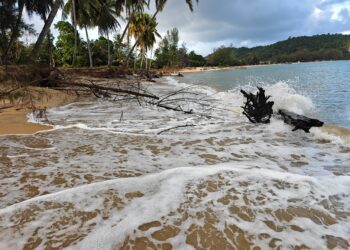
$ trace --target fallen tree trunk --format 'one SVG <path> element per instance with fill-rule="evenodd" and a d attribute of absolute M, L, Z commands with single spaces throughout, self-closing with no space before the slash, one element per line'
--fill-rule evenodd
<path fill-rule="evenodd" d="M 124 85 L 125 88 L 115 87 L 115 85 L 109 86 L 114 82 L 96 81 L 89 80 L 89 83 L 78 82 L 73 79 L 66 78 L 63 72 L 57 69 L 54 69 L 47 78 L 40 79 L 33 82 L 36 86 L 45 87 L 62 90 L 71 90 L 77 93 L 80 91 L 85 93 L 89 92 L 97 98 L 107 98 L 113 101 L 120 101 L 134 99 L 142 106 L 142 103 L 148 104 L 168 110 L 172 110 L 177 112 L 181 112 L 185 114 L 193 114 L 194 110 L 187 105 L 191 104 L 203 106 L 209 106 L 210 101 L 205 98 L 207 96 L 202 96 L 198 93 L 189 91 L 188 88 L 181 89 L 168 94 L 164 96 L 158 96 L 142 88 L 139 82 L 137 82 L 133 85 Z M 204 116 L 211 118 L 206 113 Z"/>
<path fill-rule="evenodd" d="M 285 123 L 286 123 L 295 127 L 292 131 L 295 131 L 300 129 L 308 133 L 310 132 L 311 127 L 322 127 L 324 123 L 323 122 L 316 119 L 313 119 L 305 116 L 299 115 L 289 111 L 281 109 L 280 111 L 279 109 L 279 113 L 282 117 Z"/>
<path fill-rule="evenodd" d="M 133 91 L 131 90 L 112 87 L 108 87 L 100 85 L 97 85 L 93 83 L 88 84 L 86 83 L 81 83 L 72 81 L 52 79 L 44 78 L 46 79 L 39 80 L 35 82 L 41 87 L 47 87 L 62 90 L 64 90 L 64 87 L 72 89 L 74 87 L 78 87 L 77 91 L 84 91 L 80 88 L 87 89 L 89 89 L 93 95 L 94 94 L 97 97 L 110 97 L 111 92 L 112 93 L 117 94 L 124 94 L 131 95 L 139 97 L 143 97 L 158 100 L 160 98 L 152 94 L 146 92 L 140 89 L 140 91 Z M 101 96 L 98 95 L 100 94 Z"/>
<path fill-rule="evenodd" d="M 79 87 L 88 88 L 92 90 L 106 91 L 114 93 L 119 93 L 126 94 L 153 99 L 159 100 L 159 97 L 152 94 L 145 93 L 142 91 L 139 92 L 130 90 L 117 88 L 109 87 L 93 84 L 89 84 L 73 82 L 69 82 L 61 81 L 59 80 L 54 82 L 58 83 L 61 87 L 62 85 L 70 87 L 74 86 L 75 87 Z"/>

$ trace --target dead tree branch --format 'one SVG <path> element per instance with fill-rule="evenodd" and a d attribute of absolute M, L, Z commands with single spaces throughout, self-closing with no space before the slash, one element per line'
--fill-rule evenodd
<path fill-rule="evenodd" d="M 186 125 L 182 125 L 169 128 L 161 131 L 156 134 L 160 135 L 161 134 L 169 131 L 172 130 L 179 128 L 191 127 L 195 127 L 197 125 L 192 124 L 188 124 Z"/>

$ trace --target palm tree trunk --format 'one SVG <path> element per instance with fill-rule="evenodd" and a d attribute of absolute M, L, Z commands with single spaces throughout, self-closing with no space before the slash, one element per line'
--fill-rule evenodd
<path fill-rule="evenodd" d="M 130 58 L 130 57 L 138 44 L 140 41 L 143 35 L 144 34 L 141 34 L 134 44 L 130 51 L 129 52 L 126 59 L 127 63 L 128 66 L 128 62 Z M 153 16 L 152 15 L 152 20 L 156 20 L 155 19 L 160 10 L 160 8 L 157 8 L 157 9 Z M 145 30 L 147 29 L 146 27 Z"/>
<path fill-rule="evenodd" d="M 148 71 L 149 70 L 150 72 L 152 64 L 152 60 L 150 60 Z"/>
<path fill-rule="evenodd" d="M 3 60 L 6 65 L 7 61 L 10 52 L 14 44 L 16 39 L 18 38 L 19 34 L 19 27 L 21 23 L 22 19 L 22 17 L 24 9 L 24 1 L 19 1 L 18 6 L 18 14 L 16 24 L 12 33 L 8 46 L 4 55 L 4 60 Z"/>
<path fill-rule="evenodd" d="M 49 64 L 50 68 L 53 68 L 54 67 L 52 51 L 52 46 L 50 37 L 51 33 L 50 28 L 49 30 L 46 37 L 48 41 L 48 50 L 49 60 Z M 42 18 L 46 24 L 47 21 L 46 14 L 43 14 Z"/>
<path fill-rule="evenodd" d="M 77 57 L 77 46 L 78 48 L 77 39 L 77 24 L 76 13 L 75 0 L 72 0 L 72 9 L 73 17 L 74 33 L 74 49 L 73 60 L 72 64 L 75 65 L 76 65 Z"/>
<path fill-rule="evenodd" d="M 52 7 L 51 11 L 45 24 L 35 44 L 31 54 L 31 60 L 34 61 L 37 59 L 39 52 L 40 49 L 42 45 L 44 38 L 47 34 L 57 13 L 59 8 L 63 4 L 63 0 L 56 0 L 53 6 Z"/>
<path fill-rule="evenodd" d="M 135 41 L 135 42 L 133 46 L 129 52 L 126 59 L 128 65 L 128 61 L 129 61 L 131 56 L 137 45 L 139 43 L 140 37 Z"/>
<path fill-rule="evenodd" d="M 86 25 L 84 26 L 86 35 L 87 43 L 88 50 L 89 56 L 90 67 L 92 68 L 93 66 L 92 54 L 91 49 L 89 37 L 87 27 Z"/>
<path fill-rule="evenodd" d="M 151 50 L 151 56 L 149 64 L 149 69 L 148 69 L 150 72 L 153 58 L 153 47 Z"/>
<path fill-rule="evenodd" d="M 53 59 L 52 50 L 52 46 L 50 36 L 51 33 L 49 29 L 47 36 L 48 42 L 48 46 L 49 60 L 50 68 L 54 67 L 53 66 Z"/>
<path fill-rule="evenodd" d="M 111 67 L 111 58 L 110 47 L 109 32 L 107 32 L 107 36 L 108 46 L 108 67 Z"/>
<path fill-rule="evenodd" d="M 133 18 L 133 13 L 135 12 L 133 12 L 129 19 L 127 24 L 123 31 L 122 36 L 121 36 L 119 41 L 117 41 L 117 45 L 118 45 L 115 49 L 112 56 L 113 60 L 115 58 L 119 48 L 120 48 L 121 45 L 123 41 L 129 27 Z"/>
<path fill-rule="evenodd" d="M 142 54 L 141 56 L 140 69 L 142 69 L 144 58 Z"/>

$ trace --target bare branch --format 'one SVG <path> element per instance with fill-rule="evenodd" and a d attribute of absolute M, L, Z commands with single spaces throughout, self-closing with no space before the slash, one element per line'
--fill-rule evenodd
<path fill-rule="evenodd" d="M 172 130 L 179 128 L 189 127 L 193 127 L 197 126 L 192 124 L 188 124 L 186 125 L 182 125 L 174 127 L 169 128 L 161 131 L 156 134 L 160 135 L 161 134 L 169 131 Z"/>

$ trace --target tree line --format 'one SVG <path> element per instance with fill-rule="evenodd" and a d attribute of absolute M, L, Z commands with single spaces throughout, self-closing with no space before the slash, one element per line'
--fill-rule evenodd
<path fill-rule="evenodd" d="M 88 61 L 90 67 L 106 63 L 110 66 L 115 62 L 128 65 L 137 53 L 141 65 L 144 64 L 147 52 L 152 49 L 158 35 L 156 16 L 165 9 L 167 0 L 154 0 L 155 11 L 152 15 L 147 13 L 152 0 L 7 0 L 0 2 L 0 64 L 30 63 L 39 62 L 61 65 L 86 66 Z M 35 14 L 41 17 L 43 23 L 43 27 L 39 34 L 35 33 L 32 25 L 26 23 L 23 16 L 25 10 L 30 17 Z M 70 23 L 63 21 L 55 24 L 60 33 L 55 45 L 50 31 L 55 17 L 61 8 L 63 19 L 70 19 Z M 26 46 L 20 38 L 26 33 L 37 35 L 37 39 L 35 43 Z M 94 41 L 90 41 L 88 29 L 97 27 L 101 37 Z M 184 0 L 192 12 L 194 0 Z M 78 28 L 85 31 L 85 42 L 80 37 Z M 121 19 L 126 21 L 125 27 L 121 30 Z M 116 36 L 116 31 L 120 28 L 121 32 Z M 131 44 L 131 37 L 135 42 Z"/>

